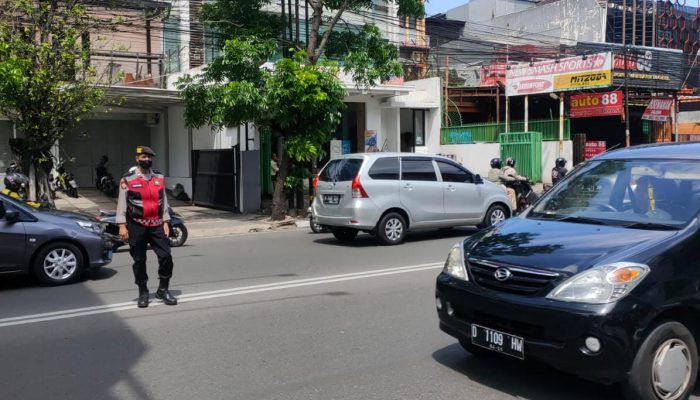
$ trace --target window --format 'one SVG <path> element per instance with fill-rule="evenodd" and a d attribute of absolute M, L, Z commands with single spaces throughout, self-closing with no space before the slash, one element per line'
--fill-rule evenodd
<path fill-rule="evenodd" d="M 437 163 L 443 180 L 444 182 L 465 183 L 473 183 L 473 178 L 471 174 L 465 170 L 461 168 L 456 165 L 450 163 L 438 161 Z"/>
<path fill-rule="evenodd" d="M 319 176 L 319 180 L 324 181 L 334 181 L 339 182 L 346 181 L 350 181 L 356 177 L 364 160 L 362 159 L 337 159 L 329 162 L 320 174 Z"/>
<path fill-rule="evenodd" d="M 402 158 L 402 180 L 423 181 L 437 181 L 437 179 L 433 165 L 432 160 L 427 158 Z"/>
<path fill-rule="evenodd" d="M 379 180 L 398 180 L 400 170 L 399 165 L 399 161 L 398 157 L 386 157 L 377 159 L 372 166 L 369 171 L 369 175 L 372 179 Z"/>

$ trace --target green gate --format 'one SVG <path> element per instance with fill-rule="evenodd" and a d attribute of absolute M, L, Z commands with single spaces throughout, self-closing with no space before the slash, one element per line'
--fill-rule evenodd
<path fill-rule="evenodd" d="M 499 138 L 501 158 L 505 164 L 506 157 L 513 157 L 516 161 L 516 168 L 519 174 L 528 177 L 531 182 L 536 182 L 541 181 L 542 167 L 541 163 L 542 155 L 542 133 L 538 132 L 516 132 L 512 133 L 500 133 Z"/>

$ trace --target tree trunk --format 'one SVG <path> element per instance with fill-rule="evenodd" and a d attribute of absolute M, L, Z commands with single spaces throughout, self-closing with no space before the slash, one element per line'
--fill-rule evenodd
<path fill-rule="evenodd" d="M 285 220 L 287 208 L 286 201 L 286 193 L 284 187 L 284 183 L 291 167 L 291 160 L 285 149 L 279 153 L 280 165 L 276 180 L 273 196 L 273 200 L 271 218 L 274 221 Z"/>

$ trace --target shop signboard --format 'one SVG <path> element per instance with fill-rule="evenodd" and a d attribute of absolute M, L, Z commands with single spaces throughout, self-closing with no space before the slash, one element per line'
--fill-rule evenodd
<path fill-rule="evenodd" d="M 623 105 L 623 95 L 622 90 L 602 93 L 592 93 L 570 96 L 570 118 L 581 118 L 607 116 L 616 116 L 623 115 L 624 108 Z"/>
<path fill-rule="evenodd" d="M 606 150 L 606 141 L 592 141 L 588 140 L 585 142 L 584 153 L 584 160 L 588 160 L 596 156 L 596 155 L 604 153 Z"/>
<path fill-rule="evenodd" d="M 688 70 L 684 61 L 683 51 L 672 49 L 638 46 L 625 46 L 621 44 L 607 43 L 597 43 L 579 42 L 575 48 L 577 53 L 609 51 L 613 53 L 613 86 L 621 86 L 626 84 L 630 88 L 637 88 L 663 90 L 678 90 L 684 80 L 688 75 L 688 83 L 692 88 L 694 74 L 688 74 Z"/>
<path fill-rule="evenodd" d="M 607 51 L 595 54 L 563 58 L 556 60 L 550 60 L 512 65 L 506 72 L 506 96 L 515 96 L 606 87 L 612 85 L 612 54 Z"/>
<path fill-rule="evenodd" d="M 667 121 L 671 114 L 671 110 L 673 103 L 673 98 L 656 97 L 652 97 L 652 98 L 643 115 L 642 114 L 642 119 L 647 120 L 665 122 L 663 121 Z"/>

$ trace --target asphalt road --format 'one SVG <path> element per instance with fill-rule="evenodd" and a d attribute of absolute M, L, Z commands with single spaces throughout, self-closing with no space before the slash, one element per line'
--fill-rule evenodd
<path fill-rule="evenodd" d="M 175 275 L 171 286 L 181 304 L 172 308 L 156 302 L 147 309 L 137 309 L 129 253 L 117 252 L 113 264 L 73 285 L 61 287 L 39 287 L 24 277 L 3 277 L 0 281 L 0 386 L 3 399 L 100 399 L 317 399 L 322 400 L 339 399 L 619 399 L 616 389 L 586 382 L 541 365 L 498 357 L 480 358 L 469 355 L 452 338 L 439 331 L 434 306 L 434 280 L 451 245 L 472 231 L 432 232 L 414 235 L 404 245 L 384 248 L 367 236 L 360 236 L 352 245 L 340 245 L 328 234 L 313 235 L 306 230 L 294 231 L 191 240 L 186 247 L 175 249 Z M 151 277 L 157 277 L 154 256 L 148 266 Z"/>

